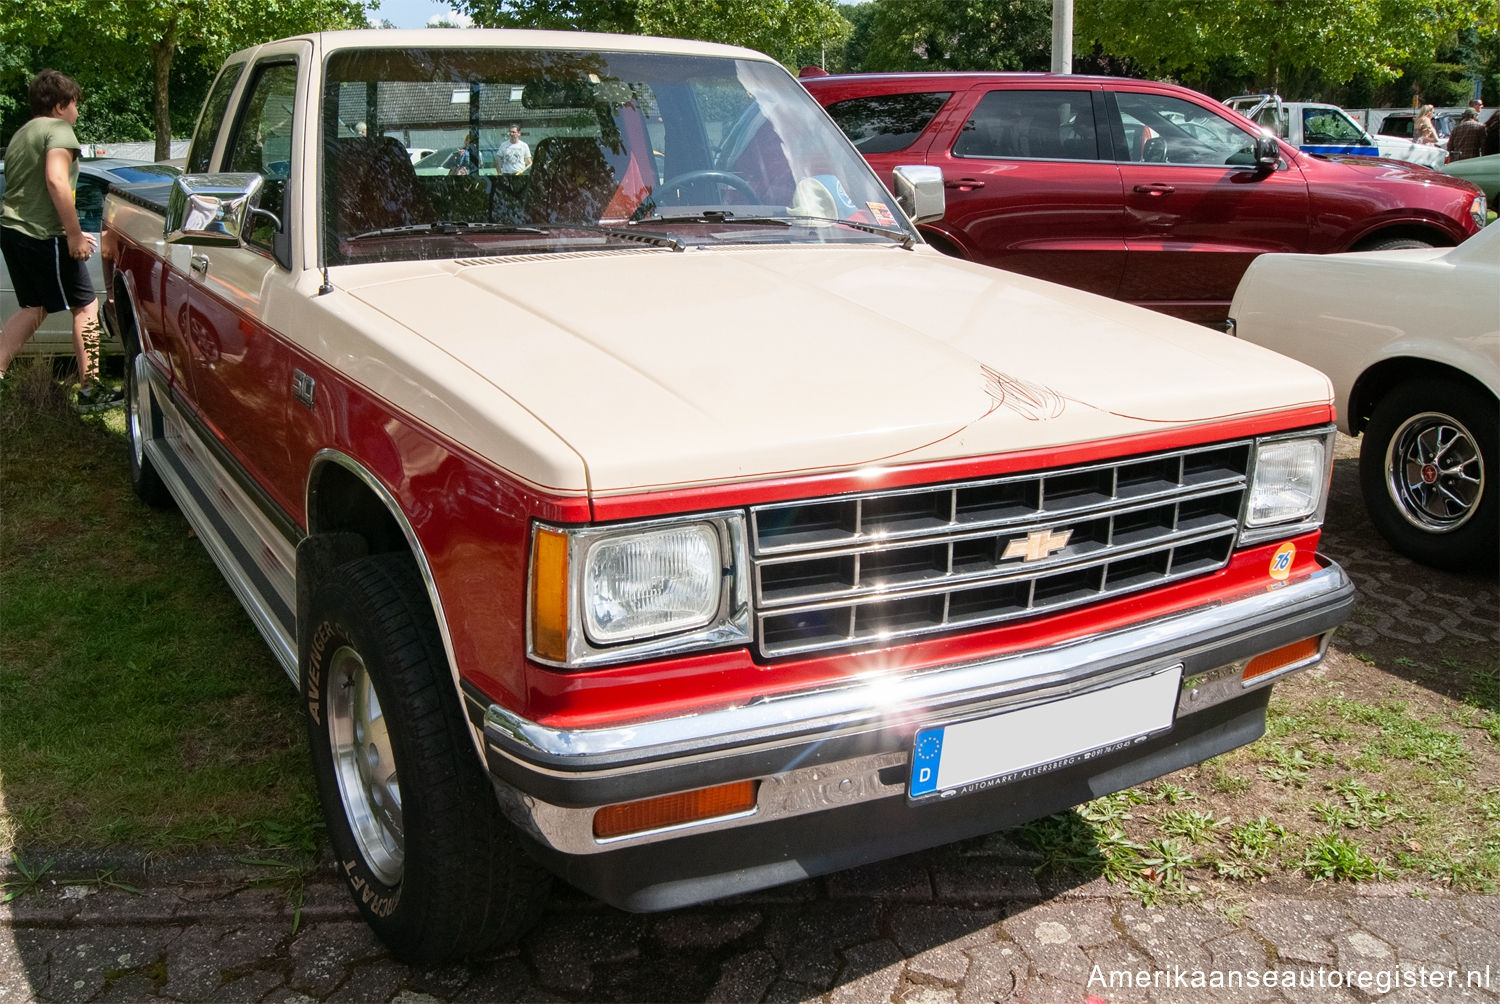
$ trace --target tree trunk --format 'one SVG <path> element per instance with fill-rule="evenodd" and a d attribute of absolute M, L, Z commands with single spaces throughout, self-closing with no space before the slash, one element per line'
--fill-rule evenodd
<path fill-rule="evenodd" d="M 171 128 L 168 92 L 172 60 L 175 52 L 176 19 L 164 28 L 162 37 L 151 45 L 154 90 L 153 107 L 155 131 L 155 159 L 161 161 L 170 158 Z"/>

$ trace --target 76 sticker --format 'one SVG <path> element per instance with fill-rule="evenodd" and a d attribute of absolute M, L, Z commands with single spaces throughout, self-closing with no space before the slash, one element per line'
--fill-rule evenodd
<path fill-rule="evenodd" d="M 1272 557 L 1268 570 L 1271 578 L 1278 580 L 1284 580 L 1288 578 L 1296 555 L 1296 546 L 1290 542 L 1281 546 Z"/>

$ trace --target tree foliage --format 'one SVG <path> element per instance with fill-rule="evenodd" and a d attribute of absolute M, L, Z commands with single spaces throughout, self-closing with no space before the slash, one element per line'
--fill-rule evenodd
<path fill-rule="evenodd" d="M 1453 41 L 1460 30 L 1489 24 L 1489 38 L 1494 39 L 1496 0 L 1152 0 L 1077 0 L 1075 11 L 1075 49 L 1087 50 L 1093 42 L 1112 55 L 1131 59 L 1152 77 L 1172 76 L 1200 89 L 1210 77 L 1239 74 L 1256 89 L 1287 89 L 1286 82 L 1315 78 L 1325 85 L 1341 85 L 1361 76 L 1378 82 L 1398 78 L 1406 66 L 1431 63 L 1438 48 Z"/>
<path fill-rule="evenodd" d="M 0 0 L 0 87 L 9 95 L 24 94 L 27 79 L 47 63 L 75 77 L 85 89 L 80 130 L 98 126 L 83 116 L 93 102 L 111 108 L 143 86 L 150 89 L 150 120 L 158 159 L 167 157 L 174 125 L 182 132 L 182 116 L 173 116 L 170 96 L 178 93 L 173 85 L 183 77 L 173 67 L 180 53 L 196 64 L 193 77 L 209 77 L 226 54 L 249 45 L 307 31 L 365 26 L 364 0 L 49 0 Z M 116 128 L 129 128 L 128 117 L 106 115 Z"/>
<path fill-rule="evenodd" d="M 921 70 L 1046 70 L 1050 67 L 1052 0 L 874 0 L 867 25 L 861 25 L 861 69 L 882 71 Z"/>
<path fill-rule="evenodd" d="M 849 22 L 841 15 L 834 0 L 455 0 L 454 6 L 472 17 L 476 26 L 582 30 L 679 37 L 741 45 L 767 53 L 787 63 L 793 62 L 801 52 L 815 51 L 823 44 L 840 43 L 850 30 Z"/>

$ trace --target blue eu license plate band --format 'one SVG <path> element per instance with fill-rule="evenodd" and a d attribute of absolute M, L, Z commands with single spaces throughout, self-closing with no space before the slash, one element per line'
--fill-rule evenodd
<path fill-rule="evenodd" d="M 1172 726 L 1181 685 L 1182 666 L 1175 665 L 1150 675 L 1085 693 L 979 719 L 920 729 L 915 736 L 908 793 L 910 798 L 964 794 L 1073 765 L 1126 748 Z"/>

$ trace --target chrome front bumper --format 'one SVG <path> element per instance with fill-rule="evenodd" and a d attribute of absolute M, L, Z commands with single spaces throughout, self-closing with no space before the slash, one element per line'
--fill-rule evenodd
<path fill-rule="evenodd" d="M 566 855 L 593 855 L 721 830 L 757 828 L 779 820 L 904 795 L 913 737 L 919 727 L 990 715 L 1093 691 L 1182 665 L 1183 682 L 1170 735 L 1188 735 L 1201 712 L 1269 686 L 1274 679 L 1321 659 L 1333 628 L 1347 618 L 1353 604 L 1354 586 L 1339 566 L 1321 558 L 1321 569 L 1300 580 L 1063 645 L 918 672 L 869 676 L 826 690 L 768 697 L 750 704 L 699 714 L 590 730 L 551 729 L 493 705 L 482 714 L 487 758 L 502 805 L 510 818 L 544 848 Z M 759 780 L 758 805 L 748 813 L 605 841 L 593 837 L 592 815 L 599 806 L 748 779 Z M 1243 684 L 1239 673 L 1249 658 L 1313 636 L 1320 639 L 1316 656 Z"/>

